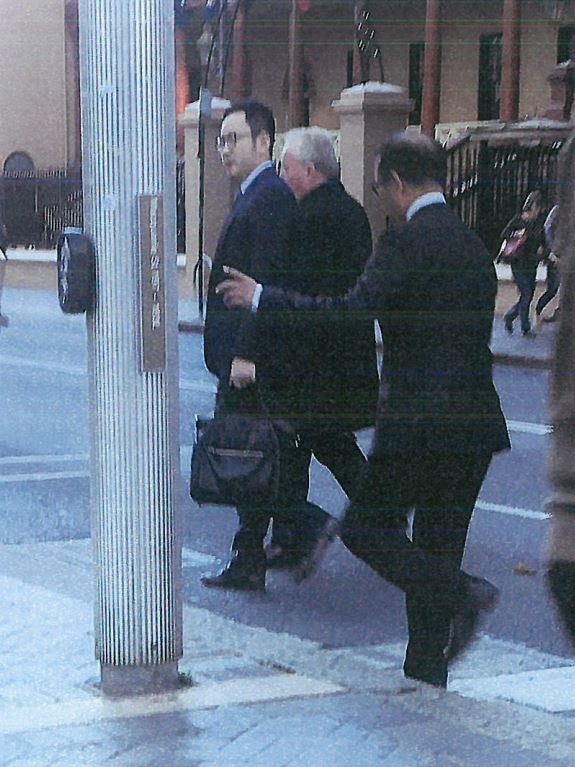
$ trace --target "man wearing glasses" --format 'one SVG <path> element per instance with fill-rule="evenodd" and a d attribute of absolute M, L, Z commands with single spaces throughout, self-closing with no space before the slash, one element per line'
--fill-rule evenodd
<path fill-rule="evenodd" d="M 350 503 L 340 537 L 349 550 L 405 593 L 409 639 L 403 668 L 406 676 L 439 687 L 447 686 L 448 662 L 462 653 L 472 638 L 481 613 L 494 607 L 498 590 L 486 580 L 466 574 L 460 567 L 473 509 L 493 454 L 510 447 L 507 430 L 492 376 L 492 356 L 489 348 L 497 284 L 493 262 L 482 243 L 447 206 L 443 193 L 447 168 L 446 154 L 440 145 L 425 136 L 403 133 L 389 138 L 376 161 L 375 190 L 401 224 L 381 237 L 356 284 L 342 297 L 309 297 L 269 285 L 257 288 L 255 281 L 232 270 L 227 281 L 217 286 L 227 305 L 252 307 L 256 318 L 279 312 L 303 313 L 332 311 L 363 314 L 379 319 L 384 345 L 382 372 L 385 394 L 378 411 L 374 440 L 365 473 Z M 413 535 L 405 533 L 409 512 L 413 512 Z"/>
<path fill-rule="evenodd" d="M 270 109 L 257 101 L 244 101 L 232 105 L 225 113 L 216 145 L 228 175 L 240 184 L 231 212 L 223 227 L 216 249 L 208 290 L 204 343 L 206 368 L 218 378 L 217 409 L 224 412 L 261 413 L 263 400 L 272 417 L 289 417 L 294 410 L 299 394 L 297 334 L 290 330 L 288 322 L 278 316 L 256 326 L 256 317 L 248 310 L 229 310 L 215 289 L 224 276 L 221 266 L 230 264 L 264 282 L 270 282 L 295 289 L 304 289 L 297 259 L 302 257 L 299 239 L 299 212 L 295 198 L 285 182 L 279 178 L 271 161 L 275 132 L 274 118 Z M 239 524 L 232 546 L 232 556 L 227 566 L 218 574 L 202 576 L 205 586 L 260 591 L 265 589 L 266 561 L 263 544 L 272 514 L 280 509 L 237 508 Z M 320 509 L 306 502 L 309 482 L 309 451 L 290 449 L 282 458 L 281 509 L 295 507 L 305 512 L 322 514 Z"/>

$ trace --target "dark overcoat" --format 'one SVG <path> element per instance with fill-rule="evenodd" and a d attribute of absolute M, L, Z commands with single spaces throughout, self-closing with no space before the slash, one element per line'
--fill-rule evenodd
<path fill-rule="evenodd" d="M 433 452 L 448 453 L 492 453 L 509 447 L 507 428 L 492 378 L 492 355 L 489 347 L 492 327 L 497 281 L 493 263 L 483 244 L 445 204 L 433 204 L 420 209 L 410 221 L 382 235 L 360 278 L 346 296 L 337 298 L 314 298 L 272 287 L 264 287 L 260 305 L 262 316 L 288 310 L 366 312 L 379 320 L 384 346 L 382 373 L 385 386 L 377 421 L 373 452 L 377 455 L 392 453 L 406 454 L 406 460 L 417 460 L 417 454 Z"/>
<path fill-rule="evenodd" d="M 307 367 L 302 385 L 303 399 L 301 422 L 327 423 L 355 429 L 374 424 L 379 384 L 373 319 L 360 313 L 345 312 L 337 317 L 307 317 L 302 320 L 300 349 L 303 354 L 301 363 Z M 328 180 L 302 198 L 299 204 L 302 217 L 304 247 L 300 251 L 303 290 L 309 295 L 342 296 L 355 284 L 372 252 L 372 237 L 368 218 L 362 206 L 348 194 L 339 180 Z"/>
<path fill-rule="evenodd" d="M 226 277 L 221 268 L 225 265 L 241 270 L 259 281 L 300 289 L 304 288 L 294 264 L 300 243 L 299 208 L 291 191 L 271 167 L 262 171 L 247 188 L 245 194 L 238 194 L 218 240 L 209 282 L 204 337 L 204 355 L 207 368 L 219 379 L 219 399 L 250 410 L 258 404 L 252 390 L 230 391 L 228 385 L 232 360 L 238 356 L 256 364 L 256 377 L 267 406 L 274 415 L 287 415 L 292 411 L 300 389 L 294 358 L 295 337 L 287 322 L 275 316 L 256 324 L 256 317 L 248 310 L 226 308 L 221 297 L 215 293 L 216 285 Z"/>

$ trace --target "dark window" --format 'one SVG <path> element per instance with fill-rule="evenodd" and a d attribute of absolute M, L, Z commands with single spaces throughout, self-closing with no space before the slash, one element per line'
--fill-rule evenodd
<path fill-rule="evenodd" d="M 575 27 L 562 27 L 558 29 L 557 48 L 557 63 L 559 64 L 569 60 L 570 59 L 575 60 Z"/>
<path fill-rule="evenodd" d="M 410 124 L 419 124 L 421 120 L 423 86 L 424 68 L 424 56 L 425 44 L 422 42 L 410 43 L 409 50 L 409 97 L 413 100 L 414 104 L 410 117 Z"/>
<path fill-rule="evenodd" d="M 353 49 L 347 51 L 346 68 L 346 87 L 352 87 L 354 83 L 353 82 L 353 74 L 354 54 Z"/>
<path fill-rule="evenodd" d="M 499 118 L 502 57 L 502 34 L 498 34 L 482 36 L 480 40 L 479 63 L 478 98 L 478 120 L 493 120 Z"/>

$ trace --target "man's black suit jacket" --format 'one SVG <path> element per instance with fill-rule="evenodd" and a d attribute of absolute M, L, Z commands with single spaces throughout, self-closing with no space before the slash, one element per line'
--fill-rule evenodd
<path fill-rule="evenodd" d="M 296 351 L 294 334 L 289 331 L 289 324 L 276 316 L 258 324 L 250 311 L 226 309 L 221 297 L 215 293 L 216 286 L 225 276 L 222 271 L 223 264 L 245 272 L 261 282 L 268 282 L 300 290 L 305 289 L 294 266 L 300 243 L 299 213 L 297 203 L 290 189 L 277 175 L 272 167 L 262 171 L 247 188 L 245 194 L 238 194 L 218 240 L 209 282 L 204 337 L 204 355 L 207 368 L 219 379 L 219 395 L 238 403 L 242 400 L 251 410 L 252 400 L 257 404 L 251 391 L 229 392 L 228 383 L 233 357 L 239 357 L 255 362 L 256 376 L 268 408 L 275 414 L 288 415 L 298 394 L 299 384 L 296 373 Z"/>
<path fill-rule="evenodd" d="M 494 266 L 483 244 L 445 204 L 433 204 L 420 209 L 410 221 L 382 235 L 360 278 L 345 297 L 313 298 L 275 287 L 264 287 L 259 312 L 265 318 L 294 308 L 306 311 L 346 311 L 353 314 L 364 312 L 379 319 L 384 345 L 382 372 L 386 395 L 380 406 L 373 450 L 375 454 L 399 453 L 413 455 L 430 452 L 495 452 L 509 447 L 507 429 L 492 378 L 492 356 L 489 348 L 497 284 Z"/>
<path fill-rule="evenodd" d="M 346 428 L 355 429 L 374 424 L 379 386 L 373 319 L 357 316 L 352 317 L 346 312 L 338 318 L 330 317 L 324 319 L 317 315 L 301 318 L 300 348 L 302 366 L 306 368 L 302 381 L 302 411 L 300 423 L 337 425 Z M 327 181 L 303 197 L 299 203 L 303 229 L 300 256 L 301 283 L 307 295 L 342 296 L 355 284 L 372 252 L 372 234 L 367 216 L 361 205 L 347 193 L 341 183 L 336 179 Z"/>

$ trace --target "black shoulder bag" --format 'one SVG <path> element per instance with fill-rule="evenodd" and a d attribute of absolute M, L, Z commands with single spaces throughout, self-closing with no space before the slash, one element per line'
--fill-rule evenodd
<path fill-rule="evenodd" d="M 296 448 L 298 435 L 292 425 L 283 420 L 272 420 L 260 394 L 262 416 L 216 412 L 213 418 L 206 419 L 196 416 L 196 435 L 191 461 L 190 496 L 199 504 L 242 506 L 256 506 L 274 505 L 279 496 L 281 458 L 282 450 Z"/>

